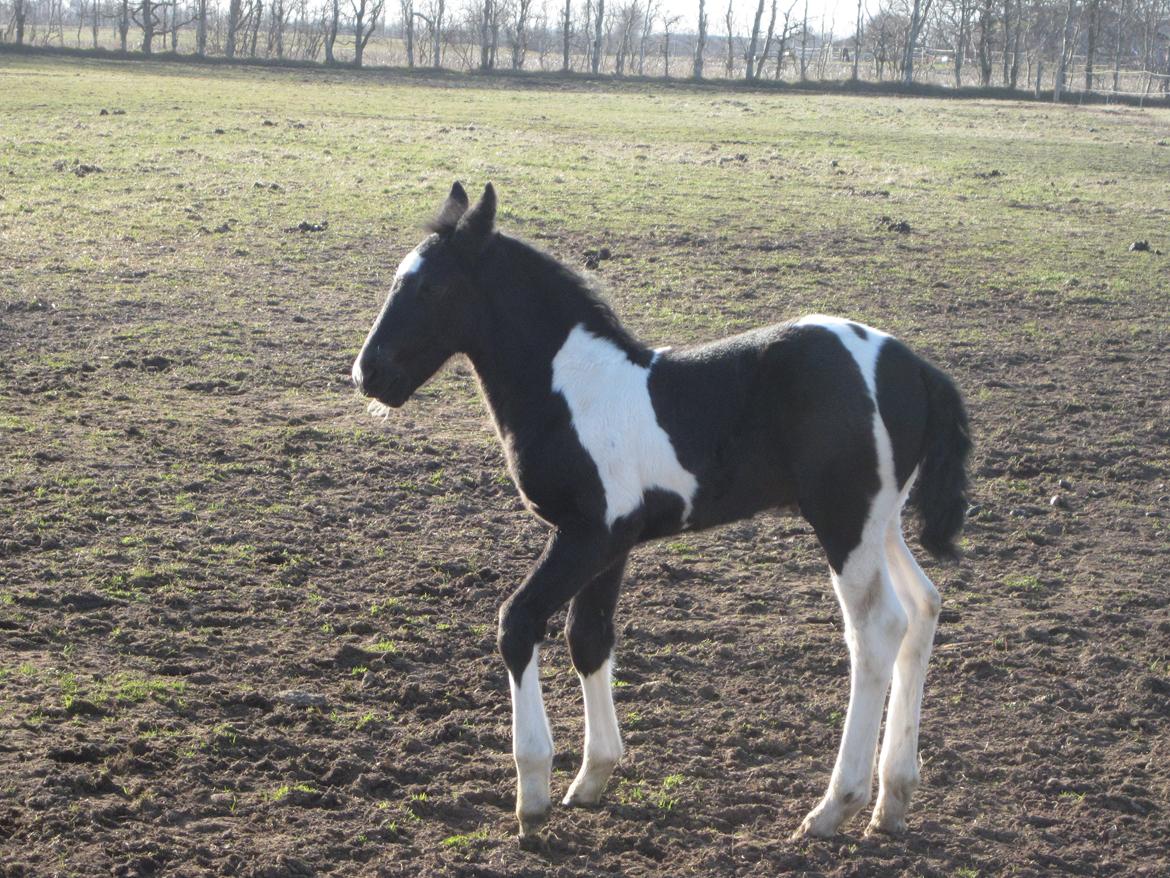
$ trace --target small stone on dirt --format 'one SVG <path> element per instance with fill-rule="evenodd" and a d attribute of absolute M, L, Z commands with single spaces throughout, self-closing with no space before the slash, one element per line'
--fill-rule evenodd
<path fill-rule="evenodd" d="M 275 699 L 283 703 L 298 707 L 315 707 L 322 708 L 328 705 L 328 699 L 322 694 L 296 690 L 286 690 L 276 694 Z"/>
<path fill-rule="evenodd" d="M 109 597 L 92 592 L 78 592 L 64 595 L 61 599 L 61 605 L 77 611 L 85 612 L 109 606 L 114 602 Z"/>
<path fill-rule="evenodd" d="M 28 301 L 23 301 L 11 302 L 6 306 L 6 310 L 12 312 L 16 311 L 35 312 L 41 311 L 56 310 L 56 305 L 38 297 Z"/>
<path fill-rule="evenodd" d="M 900 234 L 907 234 L 911 232 L 911 225 L 904 219 L 896 220 L 886 214 L 878 218 L 876 225 L 877 230 L 882 231 L 892 232 Z"/>
<path fill-rule="evenodd" d="M 107 109 L 103 108 L 99 111 L 99 116 L 107 116 L 109 115 L 109 111 Z"/>
<path fill-rule="evenodd" d="M 172 363 L 170 359 L 157 355 L 143 358 L 141 364 L 143 368 L 148 371 L 163 371 L 170 367 Z"/>
<path fill-rule="evenodd" d="M 87 164 L 79 164 L 73 168 L 73 173 L 79 177 L 84 177 L 93 173 L 102 173 L 105 171 L 100 166 Z"/>
<path fill-rule="evenodd" d="M 262 121 L 262 127 L 275 127 L 277 123 L 274 121 L 267 119 Z"/>
<path fill-rule="evenodd" d="M 312 223 L 306 220 L 302 220 L 297 226 L 288 227 L 283 230 L 287 233 L 296 232 L 324 232 L 328 227 L 328 221 L 323 221 L 319 223 Z"/>
<path fill-rule="evenodd" d="M 1129 245 L 1128 252 L 1149 252 L 1151 248 L 1149 242 L 1146 240 L 1136 240 Z"/>

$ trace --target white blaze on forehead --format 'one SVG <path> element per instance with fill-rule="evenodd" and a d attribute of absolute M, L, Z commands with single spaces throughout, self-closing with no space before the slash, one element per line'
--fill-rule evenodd
<path fill-rule="evenodd" d="M 419 271 L 423 264 L 423 258 L 416 249 L 407 254 L 400 264 L 395 274 L 395 281 Z"/>
<path fill-rule="evenodd" d="M 661 489 L 677 493 L 684 503 L 683 522 L 689 517 L 697 485 L 696 477 L 681 466 L 667 432 L 659 425 L 651 401 L 648 384 L 650 369 L 631 362 L 623 351 L 613 343 L 590 333 L 580 324 L 573 329 L 553 361 L 552 389 L 562 394 L 570 410 L 573 426 L 583 447 L 595 463 L 605 493 L 607 526 L 641 506 L 646 489 Z"/>

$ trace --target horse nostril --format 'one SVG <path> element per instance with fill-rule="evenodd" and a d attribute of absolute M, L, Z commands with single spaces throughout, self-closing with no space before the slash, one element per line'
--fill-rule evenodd
<path fill-rule="evenodd" d="M 359 357 L 354 363 L 351 374 L 356 387 L 363 392 L 368 392 L 369 388 L 375 384 L 378 376 L 378 371 L 374 363 L 368 360 Z"/>

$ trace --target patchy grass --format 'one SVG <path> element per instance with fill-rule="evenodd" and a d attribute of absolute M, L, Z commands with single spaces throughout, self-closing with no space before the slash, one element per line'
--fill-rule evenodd
<path fill-rule="evenodd" d="M 456 872 L 603 874 L 898 872 L 973 875 L 1165 871 L 1166 821 L 1167 593 L 1157 573 L 1168 535 L 1166 255 L 1128 252 L 1135 239 L 1169 253 L 1170 115 L 1165 110 L 812 95 L 724 95 L 697 88 L 598 83 L 513 89 L 469 77 L 455 84 L 320 72 L 0 57 L 0 638 L 1 867 L 22 874 L 138 873 L 176 868 L 217 873 Z M 467 364 L 454 362 L 402 410 L 372 419 L 349 387 L 348 369 L 399 261 L 454 179 L 499 187 L 502 225 L 580 266 L 587 250 L 611 249 L 597 271 L 628 324 L 653 344 L 680 344 L 816 311 L 843 313 L 896 332 L 952 373 L 968 397 L 975 431 L 974 510 L 958 568 L 928 567 L 945 600 L 923 711 L 923 781 L 904 841 L 862 842 L 859 823 L 828 844 L 782 842 L 823 790 L 843 721 L 847 661 L 822 553 L 802 522 L 765 518 L 639 550 L 624 589 L 615 688 L 628 753 L 598 811 L 554 811 L 548 852 L 523 852 L 515 845 L 508 684 L 494 648 L 496 608 L 538 554 L 545 535 L 517 501 Z M 558 635 L 545 647 L 542 678 L 558 748 L 553 793 L 564 792 L 580 758 L 580 690 Z"/>

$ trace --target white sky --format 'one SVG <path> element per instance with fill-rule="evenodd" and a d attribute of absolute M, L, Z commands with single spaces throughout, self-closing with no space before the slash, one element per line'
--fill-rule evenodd
<path fill-rule="evenodd" d="M 834 33 L 839 36 L 852 34 L 856 15 L 856 0 L 808 0 L 810 31 L 819 29 L 813 23 L 819 24 L 821 30 L 827 31 L 832 20 Z M 660 0 L 661 8 L 684 16 L 678 27 L 679 31 L 695 31 L 699 0 Z M 726 29 L 724 21 L 728 0 L 706 0 L 709 33 L 723 35 Z M 749 33 L 758 0 L 734 0 L 735 16 L 738 32 L 745 35 Z M 793 22 L 803 16 L 804 0 L 796 0 L 792 13 Z M 783 21 L 783 13 L 794 0 L 777 0 L 778 20 Z M 761 23 L 761 31 L 767 28 L 771 0 L 765 0 L 764 18 Z M 865 0 L 867 6 L 876 9 L 877 0 Z"/>

